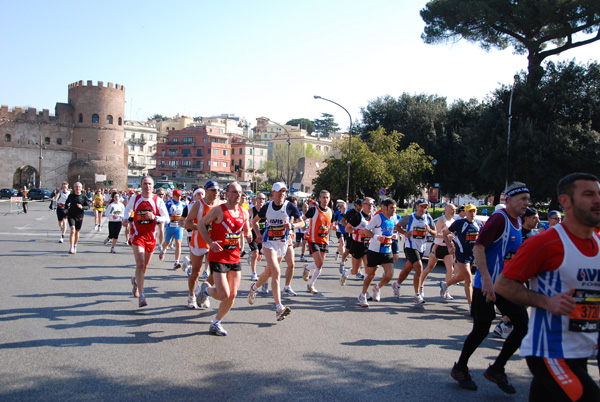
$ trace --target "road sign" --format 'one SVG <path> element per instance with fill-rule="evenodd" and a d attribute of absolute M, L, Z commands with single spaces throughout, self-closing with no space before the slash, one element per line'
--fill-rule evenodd
<path fill-rule="evenodd" d="M 290 192 L 293 193 L 296 191 L 293 187 L 291 189 L 290 187 Z"/>
<path fill-rule="evenodd" d="M 386 195 L 386 190 L 385 188 L 381 188 L 379 192 L 381 196 L 382 195 Z"/>

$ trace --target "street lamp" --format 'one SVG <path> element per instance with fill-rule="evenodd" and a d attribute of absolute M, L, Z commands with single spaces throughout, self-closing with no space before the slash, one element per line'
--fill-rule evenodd
<path fill-rule="evenodd" d="M 512 110 L 512 105 L 514 90 L 517 81 L 519 77 L 518 75 L 515 75 L 513 84 L 511 88 L 509 105 L 508 118 L 508 130 L 507 139 L 506 162 L 506 171 L 505 186 L 505 190 L 508 186 L 509 166 L 510 136 L 511 132 Z"/>
<path fill-rule="evenodd" d="M 338 103 L 326 98 L 316 95 L 314 95 L 314 98 L 324 100 L 334 104 L 342 108 L 348 115 L 350 120 L 349 135 L 348 155 L 347 166 L 347 183 L 346 200 L 349 204 L 349 198 L 350 178 L 350 168 L 351 162 L 350 157 L 351 149 L 352 127 L 352 118 L 350 114 L 347 109 Z"/>
<path fill-rule="evenodd" d="M 288 151 L 287 160 L 287 182 L 288 192 L 290 189 L 290 144 L 291 146 L 290 138 L 290 134 L 288 130 L 282 125 L 269 119 L 266 119 L 270 122 L 284 129 L 288 137 L 287 140 Z"/>
<path fill-rule="evenodd" d="M 433 182 L 434 188 L 434 189 L 436 188 L 435 184 L 435 168 L 438 162 L 435 158 L 431 161 L 433 168 L 433 178 L 434 184 Z M 433 218 L 435 218 L 435 206 L 436 202 L 433 202 Z M 437 195 L 439 199 L 439 189 Z"/>

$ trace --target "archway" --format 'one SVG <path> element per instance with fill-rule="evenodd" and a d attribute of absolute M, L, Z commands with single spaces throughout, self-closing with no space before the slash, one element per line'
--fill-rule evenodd
<path fill-rule="evenodd" d="M 15 172 L 13 176 L 13 188 L 17 188 L 20 189 L 26 186 L 28 189 L 34 187 L 38 179 L 38 171 L 33 167 L 29 165 L 25 165 L 18 168 Z"/>

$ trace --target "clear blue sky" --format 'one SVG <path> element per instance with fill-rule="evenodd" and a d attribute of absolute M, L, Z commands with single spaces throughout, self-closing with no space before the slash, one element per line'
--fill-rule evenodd
<path fill-rule="evenodd" d="M 379 96 L 424 93 L 447 97 L 450 104 L 455 99 L 483 98 L 500 85 L 511 83 L 515 73 L 527 68 L 526 56 L 512 54 L 512 50 L 486 52 L 464 41 L 453 45 L 425 45 L 420 38 L 424 24 L 418 13 L 427 2 L 419 0 L 263 1 L 87 1 L 4 1 L 1 31 L 3 60 L 0 64 L 0 103 L 10 107 L 25 106 L 53 110 L 56 102 L 67 102 L 67 85 L 80 79 L 124 84 L 126 88 L 126 119 L 143 120 L 152 114 L 204 116 L 227 113 L 245 117 L 254 125 L 256 117 L 265 116 L 281 123 L 293 118 L 317 118 L 324 112 L 333 114 L 342 128 L 348 128 L 348 116 L 335 105 L 312 98 L 315 93 L 346 106 L 355 121 L 360 119 L 360 109 Z M 600 50 L 599 42 L 550 58 L 554 61 L 575 58 L 580 62 L 597 60 Z"/>

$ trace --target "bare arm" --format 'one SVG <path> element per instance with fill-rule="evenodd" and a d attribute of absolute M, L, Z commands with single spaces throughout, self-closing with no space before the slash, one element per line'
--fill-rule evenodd
<path fill-rule="evenodd" d="M 197 227 L 200 234 L 209 247 L 216 252 L 219 252 L 223 250 L 221 246 L 218 241 L 213 241 L 210 237 L 208 231 L 207 226 L 214 222 L 219 224 L 223 218 L 223 212 L 221 208 L 212 208 L 210 212 L 201 219 L 198 223 Z"/>
<path fill-rule="evenodd" d="M 511 279 L 507 278 L 501 273 L 494 286 L 495 291 L 512 302 L 526 306 L 531 306 L 544 309 L 555 315 L 567 315 L 571 313 L 575 307 L 575 301 L 572 295 L 575 289 L 571 289 L 567 292 L 557 293 L 552 296 L 548 296 L 529 290 L 519 282 Z"/>
<path fill-rule="evenodd" d="M 188 214 L 186 218 L 185 219 L 183 226 L 184 228 L 189 230 L 193 230 L 197 229 L 196 225 L 194 222 L 195 217 L 197 217 L 199 209 L 199 203 L 201 202 L 196 202 L 192 205 L 191 210 L 189 207 L 188 210 Z"/>

